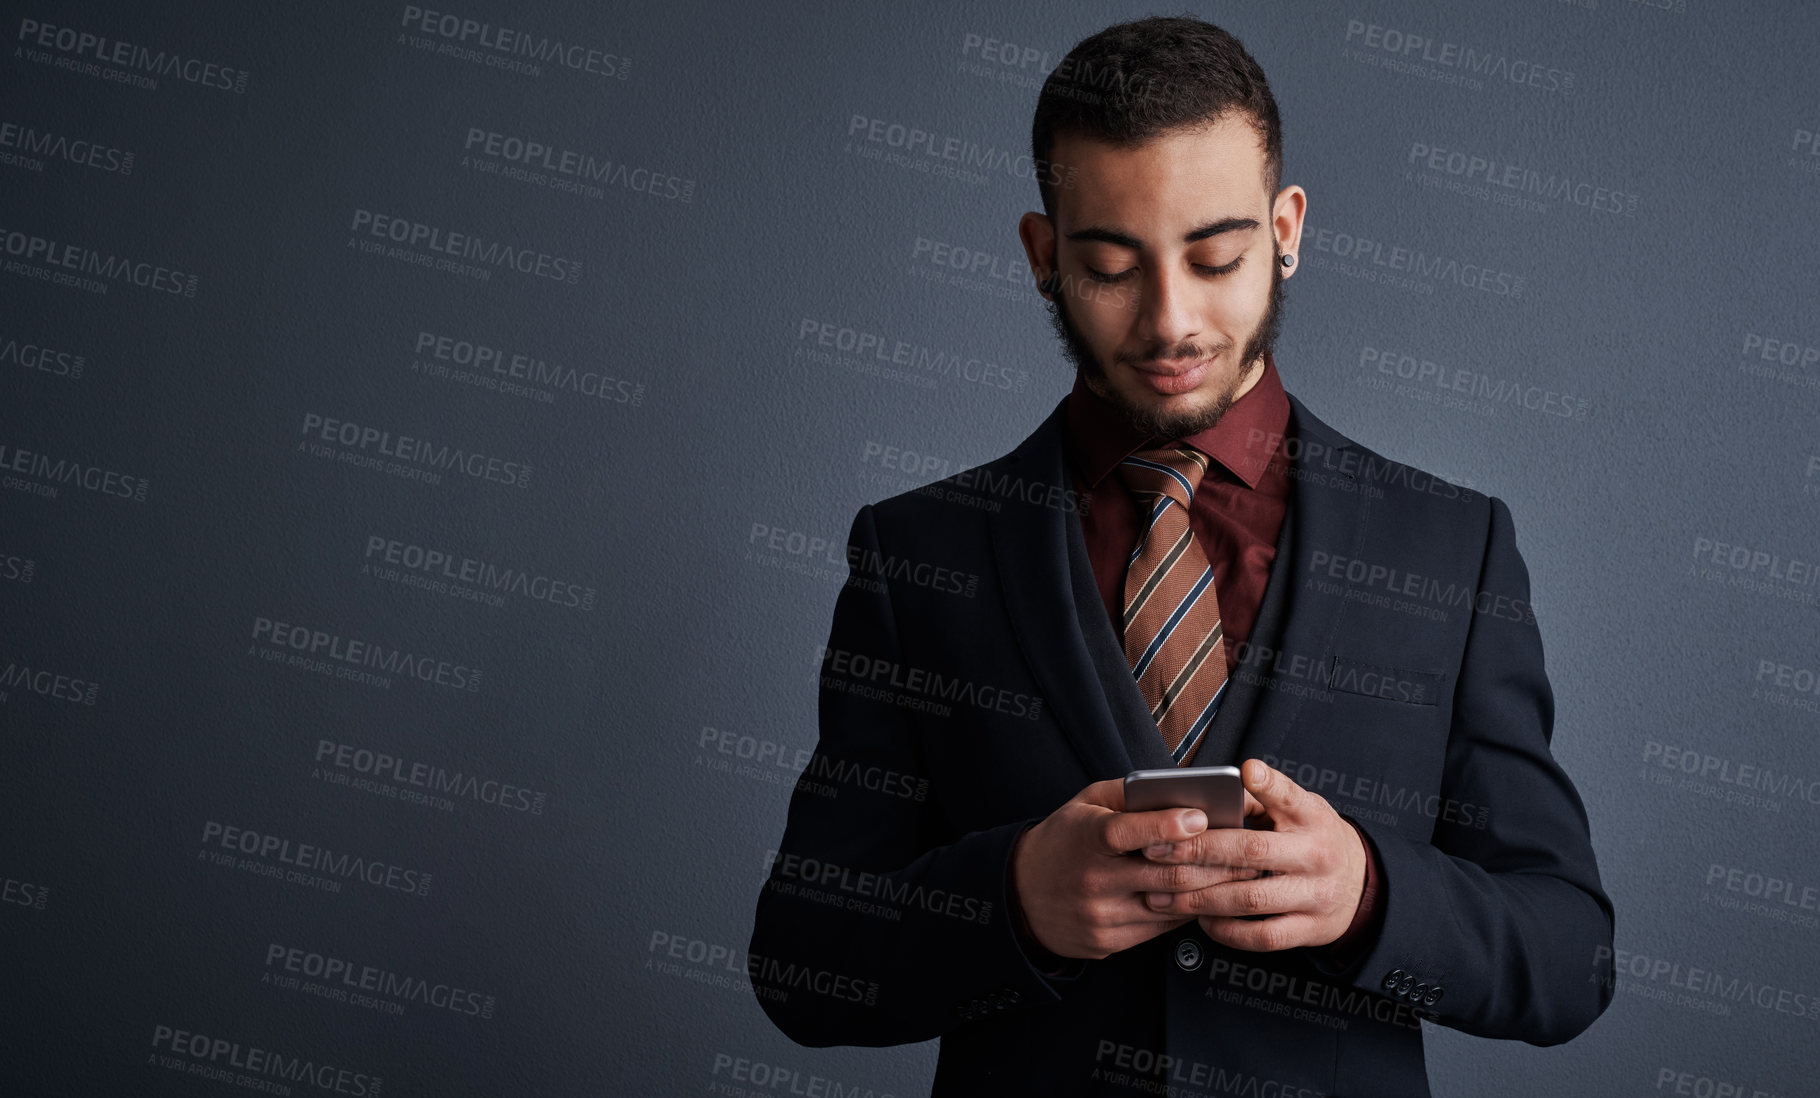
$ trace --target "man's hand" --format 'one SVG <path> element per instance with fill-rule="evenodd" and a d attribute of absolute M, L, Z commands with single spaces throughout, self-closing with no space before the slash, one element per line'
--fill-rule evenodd
<path fill-rule="evenodd" d="M 1184 844 L 1206 835 L 1206 815 L 1198 809 L 1177 808 L 1125 813 L 1122 778 L 1092 783 L 1018 838 L 1011 855 L 1013 901 L 1021 910 L 1025 924 L 1042 948 L 1063 957 L 1099 959 L 1139 944 L 1193 920 L 1195 912 L 1160 913 L 1144 903 L 1145 892 L 1191 892 L 1234 879 L 1257 876 L 1256 871 L 1185 861 L 1170 865 L 1126 854 L 1161 844 Z"/>
<path fill-rule="evenodd" d="M 1205 831 L 1167 850 L 1146 851 L 1146 862 L 1177 869 L 1199 866 L 1254 871 L 1254 877 L 1229 877 L 1192 893 L 1172 888 L 1153 891 L 1146 899 L 1153 917 L 1197 916 L 1203 930 L 1216 942 L 1252 952 L 1331 944 L 1348 928 L 1360 902 L 1368 856 L 1358 832 L 1321 796 L 1303 789 L 1285 775 L 1254 758 L 1242 766 L 1247 816 L 1263 818 L 1259 829 L 1225 828 Z"/>

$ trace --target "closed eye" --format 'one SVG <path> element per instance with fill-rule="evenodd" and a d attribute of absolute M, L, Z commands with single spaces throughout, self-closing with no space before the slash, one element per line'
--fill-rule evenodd
<path fill-rule="evenodd" d="M 1210 266 L 1198 264 L 1190 265 L 1198 272 L 1213 277 L 1217 277 L 1229 274 L 1238 269 L 1243 262 L 1244 256 L 1242 255 L 1229 263 L 1219 266 Z M 1112 284 L 1125 281 L 1137 268 L 1129 268 L 1123 271 L 1112 273 L 1100 272 L 1090 267 L 1086 269 L 1088 277 L 1093 281 L 1106 284 Z"/>

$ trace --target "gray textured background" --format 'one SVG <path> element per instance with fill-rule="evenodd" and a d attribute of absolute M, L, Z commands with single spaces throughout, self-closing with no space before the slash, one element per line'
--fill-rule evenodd
<path fill-rule="evenodd" d="M 0 550 L 0 1034 L 0 1091 L 205 1094 L 218 1086 L 155 1056 L 159 1025 L 378 1075 L 382 1094 L 790 1093 L 732 1078 L 740 1058 L 866 1095 L 926 1092 L 936 1048 L 803 1050 L 772 1030 L 738 972 L 768 852 L 781 833 L 792 771 L 741 753 L 795 756 L 815 743 L 813 662 L 846 570 L 840 548 L 855 508 L 1002 454 L 1037 424 L 1072 381 L 1023 266 L 1014 222 L 1039 199 L 1013 166 L 973 181 L 879 160 L 853 119 L 880 119 L 1023 155 L 1040 77 L 1079 37 L 1149 9 L 1123 5 L 828 6 L 449 2 L 453 15 L 601 50 L 614 75 L 546 63 L 533 75 L 447 54 L 395 4 L 186 7 L 45 2 L 6 10 L 0 122 L 134 154 L 130 174 L 0 144 Z M 1816 320 L 1820 16 L 1810 5 L 1680 2 L 1407 3 L 1203 3 L 1192 10 L 1236 32 L 1268 72 L 1285 120 L 1286 179 L 1309 190 L 1308 226 L 1276 357 L 1286 386 L 1336 427 L 1384 453 L 1509 501 L 1531 575 L 1559 710 L 1554 747 L 1583 792 L 1618 923 L 1620 990 L 1608 1014 L 1572 1044 L 1545 1050 L 1429 1029 L 1429 1064 L 1437 1095 L 1676 1093 L 1722 1081 L 1780 1096 L 1812 1091 L 1820 990 L 1820 746 L 1820 618 L 1820 318 Z M 430 485 L 298 451 L 309 413 L 529 464 L 523 487 L 452 474 Z M 410 680 L 368 686 L 265 660 L 260 616 L 480 668 L 475 692 Z M 498 268 L 484 281 L 352 248 L 362 208 L 581 262 L 572 284 Z M 426 895 L 350 881 L 336 894 L 209 859 L 211 820 L 430 873 Z M 594 590 L 589 609 L 511 593 L 495 606 L 362 573 L 378 536 Z M 401 1013 L 264 983 L 277 945 L 491 996 L 490 1018 L 407 1000 Z M 448 809 L 331 783 L 315 757 L 325 739 L 541 794 L 539 812 L 458 796 Z M 564 192 L 463 164 L 470 129 L 499 132 L 678 178 L 656 196 L 610 178 L 596 194 Z M 471 340 L 609 379 L 608 395 L 500 393 L 415 369 L 418 332 Z M 30 20 L 244 70 L 240 91 L 164 76 L 148 89 L 68 66 L 94 58 L 21 36 Z M 102 276 L 104 290 L 52 283 L 17 266 L 32 236 L 195 274 L 193 298 Z M 1455 151 L 1614 192 L 1618 211 L 1556 197 L 1513 206 L 1412 154 L 1418 145 Z M 876 371 L 800 336 L 814 321 L 1000 365 L 992 380 Z M 1345 241 L 1363 238 L 1522 280 L 1515 295 L 1429 278 L 1387 283 Z M 1494 69 L 1463 84 L 1390 67 L 1383 31 L 1469 47 Z M 1484 378 L 1478 397 L 1376 370 L 1381 351 Z M 989 256 L 976 274 L 931 263 L 935 242 Z M 145 481 L 143 500 L 81 486 L 107 472 Z M 1788 883 L 1794 903 L 1742 904 L 1767 878 Z M 670 961 L 669 941 L 731 961 Z"/>

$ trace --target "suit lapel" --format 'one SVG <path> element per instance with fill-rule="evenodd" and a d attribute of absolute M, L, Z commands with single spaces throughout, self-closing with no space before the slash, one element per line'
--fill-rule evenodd
<path fill-rule="evenodd" d="M 1245 645 L 1233 687 L 1243 691 L 1223 704 L 1210 733 L 1220 730 L 1234 766 L 1246 758 L 1280 754 L 1280 748 L 1310 692 L 1323 690 L 1343 600 L 1317 594 L 1300 583 L 1310 553 L 1319 550 L 1356 559 L 1363 540 L 1370 497 L 1356 473 L 1360 462 L 1342 455 L 1355 445 L 1316 417 L 1291 394 L 1291 420 L 1284 445 L 1290 457 L 1292 496 L 1257 623 Z M 1226 706 L 1239 702 L 1229 715 Z"/>
<path fill-rule="evenodd" d="M 1240 754 L 1263 688 L 1256 670 L 1256 654 L 1276 646 L 1286 616 L 1287 590 L 1294 582 L 1293 549 L 1295 528 L 1303 519 L 1297 502 L 1300 494 L 1292 485 L 1290 500 L 1277 538 L 1274 555 L 1258 615 L 1251 632 L 1237 653 L 1239 662 L 1225 686 L 1225 695 L 1194 761 L 1196 766 L 1237 765 L 1246 757 Z"/>
<path fill-rule="evenodd" d="M 1170 769 L 1176 765 L 1139 690 L 1124 652 L 1122 639 L 1114 629 L 1098 590 L 1078 517 L 1070 516 L 1066 524 L 1076 617 L 1095 667 L 1104 699 L 1133 769 Z"/>
<path fill-rule="evenodd" d="M 1047 419 L 1008 458 L 999 471 L 1019 490 L 992 493 L 1004 506 L 991 513 L 989 523 L 994 554 L 1012 628 L 1041 693 L 1091 780 L 1121 777 L 1133 767 L 1107 699 L 1100 670 L 1084 636 L 1077 608 L 1076 571 L 1070 567 L 1070 537 L 1084 546 L 1077 513 L 1052 501 L 1072 497 L 1072 481 L 1066 474 L 1061 432 L 1066 401 L 1064 397 Z M 1105 619 L 1096 594 L 1092 609 Z"/>

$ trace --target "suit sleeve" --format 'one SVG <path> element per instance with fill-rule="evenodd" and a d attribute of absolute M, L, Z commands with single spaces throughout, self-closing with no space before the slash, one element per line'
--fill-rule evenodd
<path fill-rule="evenodd" d="M 943 832 L 935 789 L 919 746 L 921 719 L 914 694 L 891 687 L 920 672 L 914 655 L 900 651 L 889 587 L 882 581 L 855 571 L 838 597 L 818 685 L 819 740 L 791 798 L 784 833 L 757 906 L 746 971 L 762 1008 L 783 1033 L 800 1044 L 881 1046 L 929 1040 L 973 1020 L 1060 995 L 1026 958 L 1004 892 L 1012 844 L 1031 819 L 955 836 Z M 871 504 L 857 514 L 849 536 L 849 561 L 873 559 L 880 550 Z"/>
<path fill-rule="evenodd" d="M 1580 1034 L 1604 1011 L 1612 995 L 1613 906 L 1601 888 L 1584 803 L 1550 751 L 1554 710 L 1537 624 L 1529 602 L 1529 576 L 1516 546 L 1512 519 L 1505 502 L 1491 496 L 1488 541 L 1454 697 L 1451 725 L 1433 842 L 1419 842 L 1369 819 L 1354 821 L 1368 832 L 1379 855 L 1382 927 L 1371 949 L 1348 970 L 1354 984 L 1418 1004 L 1433 1022 L 1473 1034 L 1552 1046 Z"/>

